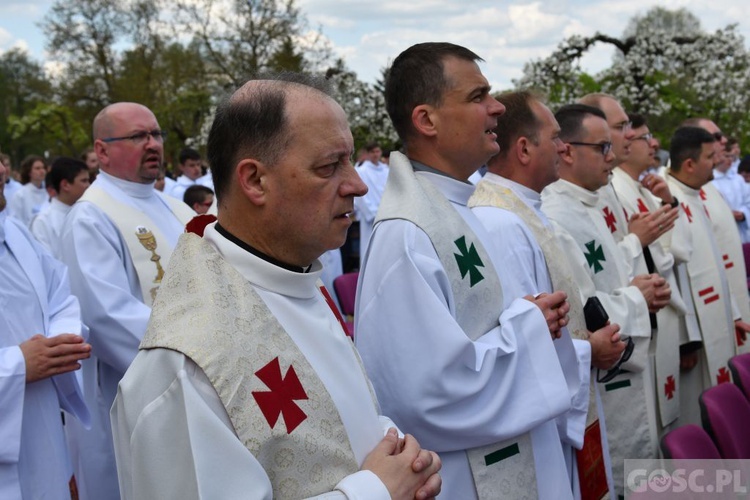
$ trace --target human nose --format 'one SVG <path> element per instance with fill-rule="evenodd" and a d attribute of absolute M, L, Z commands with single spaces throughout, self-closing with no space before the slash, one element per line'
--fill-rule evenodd
<path fill-rule="evenodd" d="M 491 96 L 488 96 L 491 102 L 488 109 L 490 116 L 500 116 L 505 113 L 506 109 L 504 105 Z"/>
<path fill-rule="evenodd" d="M 369 190 L 367 186 L 363 181 L 353 165 L 349 164 L 347 168 L 347 176 L 342 185 L 342 196 L 347 196 L 351 195 L 356 196 L 364 196 Z"/>

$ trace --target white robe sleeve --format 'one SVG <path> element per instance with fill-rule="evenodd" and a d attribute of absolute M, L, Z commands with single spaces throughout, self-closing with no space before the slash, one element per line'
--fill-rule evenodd
<path fill-rule="evenodd" d="M 273 499 L 273 493 L 270 481 L 263 467 L 237 437 L 225 409 L 210 382 L 200 368 L 182 354 L 164 348 L 141 352 L 120 385 L 111 416 L 121 495 L 124 500 L 243 499 Z M 342 479 L 334 491 L 315 498 L 345 499 L 390 499 L 384 484 L 370 471 L 359 471 Z M 144 374 L 153 382 L 147 386 L 133 384 L 133 380 L 143 380 Z M 164 442 L 165 446 L 154 446 L 154 442 Z M 131 379 L 136 372 L 140 377 Z"/>
<path fill-rule="evenodd" d="M 58 244 L 54 239 L 54 234 L 49 224 L 48 217 L 44 216 L 45 212 L 42 212 L 41 214 L 34 218 L 31 224 L 30 229 L 37 241 L 46 249 L 51 253 L 53 253 L 53 245 Z"/>
<path fill-rule="evenodd" d="M 26 378 L 25 359 L 19 346 L 11 346 L 0 348 L 0 408 L 3 408 L 0 412 L 0 463 L 17 463 L 19 458 Z"/>
<path fill-rule="evenodd" d="M 427 235 L 408 221 L 394 220 L 378 224 L 371 251 L 360 278 L 355 319 L 357 345 L 383 409 L 404 431 L 415 435 L 423 447 L 440 452 L 460 450 L 486 445 L 517 436 L 565 412 L 571 405 L 565 380 L 546 323 L 538 308 L 528 300 L 508 298 L 506 308 L 498 301 L 498 325 L 475 341 L 469 339 L 456 321 L 452 309 L 454 305 L 448 279 Z"/>
<path fill-rule="evenodd" d="M 71 288 L 81 302 L 84 323 L 91 329 L 90 341 L 98 358 L 122 373 L 126 371 L 136 354 L 150 315 L 150 308 L 140 300 L 141 294 L 140 286 L 125 242 L 121 240 L 118 230 L 102 211 L 89 202 L 78 202 L 67 216 L 63 232 L 62 257 L 69 268 Z"/>

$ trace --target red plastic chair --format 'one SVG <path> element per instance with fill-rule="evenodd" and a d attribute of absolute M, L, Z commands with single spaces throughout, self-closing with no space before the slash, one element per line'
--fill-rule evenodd
<path fill-rule="evenodd" d="M 352 272 L 343 274 L 334 279 L 333 286 L 338 299 L 341 310 L 345 317 L 346 322 L 352 337 L 354 330 L 353 319 L 355 308 L 355 301 L 357 284 L 359 272 Z"/>
<path fill-rule="evenodd" d="M 702 427 L 692 424 L 687 424 L 673 430 L 665 435 L 661 441 L 661 448 L 665 459 L 720 459 L 721 457 L 719 452 L 711 438 Z"/>
<path fill-rule="evenodd" d="M 704 428 L 716 444 L 722 458 L 727 459 L 745 459 L 750 458 L 750 410 L 750 404 L 742 392 L 736 385 L 729 383 L 724 383 L 703 391 L 699 398 L 702 422 Z"/>
<path fill-rule="evenodd" d="M 742 391 L 748 400 L 750 401 L 750 353 L 735 356 L 729 360 L 729 368 L 735 383 Z"/>

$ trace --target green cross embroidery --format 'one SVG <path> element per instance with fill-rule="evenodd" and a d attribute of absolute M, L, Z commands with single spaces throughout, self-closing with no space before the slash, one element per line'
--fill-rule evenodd
<path fill-rule="evenodd" d="M 603 270 L 603 268 L 599 261 L 606 261 L 603 250 L 602 246 L 600 245 L 597 247 L 595 240 L 593 240 L 585 244 L 588 251 L 588 253 L 584 252 L 587 261 L 589 265 L 593 269 L 595 274 Z"/>
<path fill-rule="evenodd" d="M 472 287 L 484 279 L 483 276 L 477 268 L 484 266 L 473 243 L 467 248 L 465 235 L 454 241 L 460 253 L 454 253 L 462 278 L 468 273 L 470 277 L 470 287 Z"/>

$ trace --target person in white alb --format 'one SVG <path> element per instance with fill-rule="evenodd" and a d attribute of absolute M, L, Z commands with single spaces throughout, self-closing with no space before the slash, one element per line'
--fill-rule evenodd
<path fill-rule="evenodd" d="M 167 192 L 165 187 L 165 192 L 173 197 L 183 201 L 184 194 L 187 188 L 194 185 L 200 185 L 199 180 L 202 175 L 202 162 L 200 154 L 194 149 L 190 148 L 183 148 L 179 154 L 179 163 L 177 168 L 179 175 Z"/>
<path fill-rule="evenodd" d="M 45 160 L 40 156 L 31 155 L 25 158 L 21 164 L 21 181 L 23 185 L 13 196 L 8 205 L 9 214 L 22 222 L 27 228 L 30 227 L 32 221 L 40 212 L 42 207 L 48 202 L 49 196 L 44 184 L 44 180 L 47 173 L 47 168 Z"/>
<path fill-rule="evenodd" d="M 219 203 L 218 221 L 181 237 L 156 302 L 150 324 L 139 353 L 121 383 L 112 413 L 121 490 L 124 499 L 165 498 L 276 499 L 321 498 L 424 499 L 434 497 L 440 490 L 439 459 L 408 435 L 401 442 L 388 419 L 381 416 L 362 365 L 325 288 L 321 286 L 321 253 L 344 244 L 355 198 L 367 191 L 350 162 L 354 142 L 343 110 L 326 92 L 326 80 L 285 73 L 284 80 L 251 80 L 218 107 L 207 144 Z"/>
<path fill-rule="evenodd" d="M 363 196 L 355 199 L 355 213 L 359 222 L 359 244 L 360 262 L 364 259 L 375 219 L 387 181 L 389 170 L 389 165 L 381 161 L 382 150 L 377 143 L 372 142 L 365 145 L 365 159 L 357 169 L 359 175 L 368 188 L 368 192 Z"/>
<path fill-rule="evenodd" d="M 696 369 L 683 373 L 683 389 L 697 397 L 703 389 L 731 380 L 727 362 L 735 353 L 735 340 L 738 330 L 747 331 L 747 326 L 742 320 L 731 293 L 724 263 L 725 250 L 720 247 L 712 227 L 711 212 L 704 199 L 702 187 L 710 181 L 717 151 L 715 147 L 716 138 L 702 127 L 680 127 L 671 138 L 670 155 L 671 165 L 667 177 L 671 191 L 680 199 L 680 205 L 688 221 L 691 255 L 687 263 L 687 272 L 692 298 L 701 332 L 701 337 L 682 347 L 685 355 L 692 354 L 697 364 Z M 681 408 L 682 420 L 694 423 L 701 416 L 695 399 L 692 404 Z"/>
<path fill-rule="evenodd" d="M 537 96 L 527 91 L 504 93 L 496 98 L 507 108 L 495 130 L 501 151 L 488 162 L 488 170 L 469 201 L 469 205 L 496 243 L 494 247 L 522 294 L 551 293 L 555 289 L 565 291 L 570 304 L 569 323 L 555 345 L 562 364 L 580 369 L 581 395 L 575 398 L 572 411 L 557 419 L 575 498 L 592 498 L 609 490 L 605 463 L 606 435 L 599 432 L 603 429 L 594 392 L 589 399 L 589 381 L 594 382 L 590 368 L 610 369 L 618 360 L 625 347 L 616 332 L 619 327 L 613 324 L 591 333 L 586 328 L 581 290 L 575 281 L 572 266 L 585 273 L 589 268 L 580 252 L 565 255 L 560 249 L 560 239 L 568 236 L 555 229 L 541 210 L 541 191 L 549 184 L 557 180 L 560 156 L 566 147 L 559 137 L 560 129 L 552 113 Z M 568 335 L 572 337 L 573 353 L 565 340 Z"/>
<path fill-rule="evenodd" d="M 3 185 L 0 185 L 0 311 L 0 432 L 0 498 L 7 500 L 70 500 L 72 469 L 63 431 L 61 409 L 67 410 L 68 422 L 74 416 L 87 426 L 90 419 L 80 388 L 73 371 L 80 368 L 79 362 L 89 356 L 92 347 L 84 341 L 85 327 L 81 324 L 79 303 L 70 293 L 65 266 L 50 256 L 34 239 L 29 231 L 7 213 Z M 0 162 L 0 179 L 5 175 L 5 166 Z"/>
<path fill-rule="evenodd" d="M 60 240 L 64 221 L 72 206 L 84 193 L 90 184 L 90 171 L 83 161 L 65 157 L 59 157 L 52 164 L 48 178 L 57 195 L 51 199 L 50 204 L 32 221 L 31 232 L 40 243 L 57 259 L 61 259 Z"/>
<path fill-rule="evenodd" d="M 670 292 L 665 280 L 655 274 L 641 274 L 631 277 L 631 261 L 613 235 L 614 209 L 607 204 L 602 208 L 601 189 L 606 186 L 615 160 L 611 130 L 605 114 L 598 108 L 580 104 L 560 107 L 555 116 L 561 128 L 561 138 L 568 145 L 561 157 L 560 180 L 547 186 L 542 193 L 542 209 L 547 217 L 566 231 L 574 244 L 564 251 L 582 253 L 591 271 L 596 292 L 611 320 L 620 325 L 622 333 L 633 338 L 635 350 L 616 377 L 601 384 L 599 388 L 605 417 L 615 490 L 619 495 L 624 491 L 623 461 L 629 457 L 656 458 L 658 442 L 652 373 L 648 366 L 649 346 L 652 332 L 649 311 L 656 312 L 668 303 Z M 583 286 L 587 276 L 577 280 L 587 297 L 591 296 Z"/>
<path fill-rule="evenodd" d="M 568 306 L 562 291 L 533 298 L 513 294 L 511 280 L 492 248 L 492 241 L 466 204 L 475 188 L 466 179 L 499 150 L 493 130 L 505 108 L 489 94 L 490 86 L 478 67 L 479 56 L 466 48 L 448 43 L 423 43 L 408 48 L 395 59 L 386 82 L 386 107 L 407 153 L 391 153 L 389 177 L 362 270 L 356 299 L 355 340 L 384 410 L 400 426 L 442 456 L 443 498 L 482 499 L 526 495 L 557 499 L 573 496 L 555 418 L 569 411 L 580 382 L 575 380 L 570 388 L 552 339 L 564 324 Z"/>
<path fill-rule="evenodd" d="M 81 499 L 115 499 L 119 497 L 109 415 L 119 381 L 134 358 L 149 319 L 152 304 L 174 247 L 187 222 L 195 214 L 182 202 L 165 196 L 152 187 L 162 164 L 164 134 L 152 112 L 140 104 L 123 102 L 107 106 L 95 118 L 93 128 L 94 145 L 101 165 L 100 174 L 66 217 L 61 238 L 63 260 L 69 268 L 71 288 L 80 301 L 83 321 L 90 328 L 91 358 L 84 363 L 82 371 L 85 397 L 92 414 L 92 429 L 86 430 L 74 424 L 66 427 L 74 456 L 74 465 Z"/>

